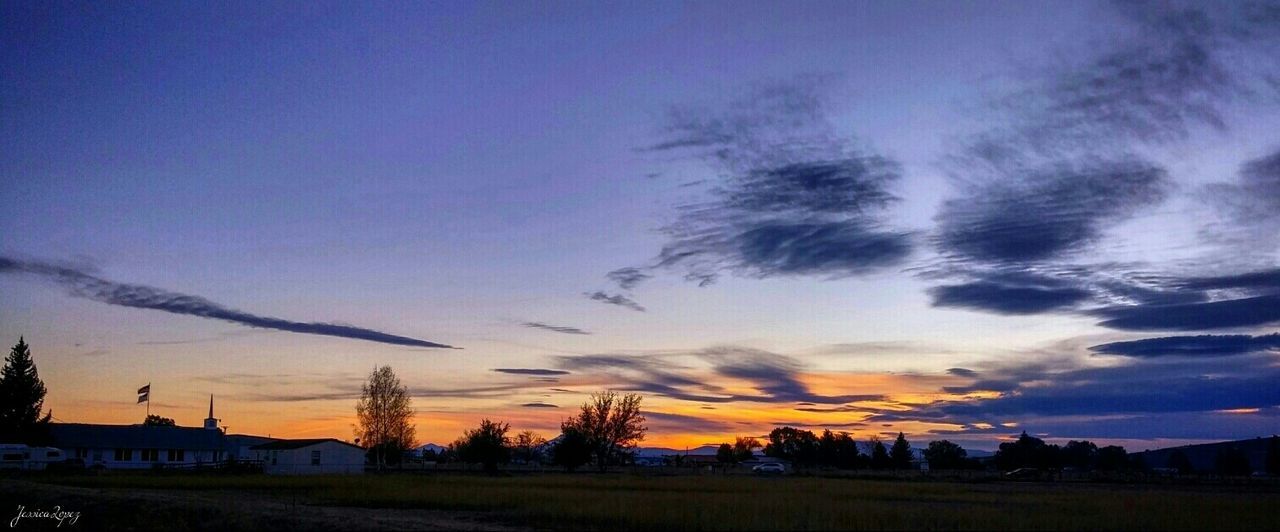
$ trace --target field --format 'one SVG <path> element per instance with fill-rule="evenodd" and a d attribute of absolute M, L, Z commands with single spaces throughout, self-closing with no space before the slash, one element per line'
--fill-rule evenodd
<path fill-rule="evenodd" d="M 1058 483 L 985 482 L 978 483 L 797 477 L 584 475 L 549 474 L 494 477 L 459 474 L 404 474 L 339 477 L 272 477 L 256 475 L 107 474 L 103 475 L 0 477 L 0 512 L 13 512 L 17 504 L 49 510 L 53 505 L 82 513 L 74 529 L 246 529 L 327 528 L 349 530 L 400 529 L 618 529 L 622 530 L 855 529 L 1280 529 L 1280 492 L 1273 486 L 1171 486 Z M 18 529 L 54 525 L 29 518 Z"/>

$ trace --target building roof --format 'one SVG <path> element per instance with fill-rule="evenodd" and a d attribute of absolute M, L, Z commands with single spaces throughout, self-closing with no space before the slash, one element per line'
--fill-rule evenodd
<path fill-rule="evenodd" d="M 223 437 L 228 446 L 242 446 L 246 445 L 253 446 L 275 441 L 278 439 L 269 437 L 241 434 L 228 434 Z"/>
<path fill-rule="evenodd" d="M 205 450 L 220 450 L 225 445 L 221 431 L 201 428 L 166 426 L 128 425 L 108 425 L 73 423 L 52 423 L 50 429 L 53 446 L 63 449 L 84 448 L 182 449 Z"/>
<path fill-rule="evenodd" d="M 297 449 L 328 442 L 333 442 L 364 450 L 362 448 L 350 443 L 333 438 L 321 438 L 319 439 L 284 439 L 258 445 L 251 447 L 252 450 L 288 450 Z"/>

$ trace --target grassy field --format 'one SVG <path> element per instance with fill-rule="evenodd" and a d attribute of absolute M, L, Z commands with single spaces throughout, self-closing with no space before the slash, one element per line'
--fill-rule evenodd
<path fill-rule="evenodd" d="M 649 477 L 630 475 L 531 475 L 504 477 L 461 475 L 374 475 L 347 477 L 295 477 L 128 474 L 27 477 L 28 482 L 93 489 L 86 493 L 158 493 L 242 499 L 249 506 L 260 500 L 290 500 L 302 507 L 343 507 L 467 512 L 492 517 L 492 523 L 555 529 L 601 528 L 631 530 L 663 528 L 685 530 L 786 529 L 799 530 L 862 529 L 1280 529 L 1280 493 L 1273 488 L 1217 486 L 1147 486 L 1000 482 L 968 483 L 785 477 L 773 478 L 703 476 Z M 206 515 L 194 526 L 220 518 Z M 173 522 L 171 528 L 202 528 Z"/>

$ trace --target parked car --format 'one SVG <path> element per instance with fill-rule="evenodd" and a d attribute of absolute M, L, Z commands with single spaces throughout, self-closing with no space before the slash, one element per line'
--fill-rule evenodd
<path fill-rule="evenodd" d="M 764 463 L 753 467 L 752 471 L 757 474 L 783 474 L 785 471 L 785 467 L 779 463 Z"/>

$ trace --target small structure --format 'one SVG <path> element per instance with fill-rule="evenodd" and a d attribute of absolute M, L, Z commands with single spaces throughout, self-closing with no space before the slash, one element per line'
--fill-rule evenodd
<path fill-rule="evenodd" d="M 303 439 L 279 440 L 250 447 L 256 454 L 256 459 L 262 462 L 264 472 L 268 474 L 360 474 L 364 472 L 366 450 L 355 445 L 332 438 L 323 439 Z"/>

